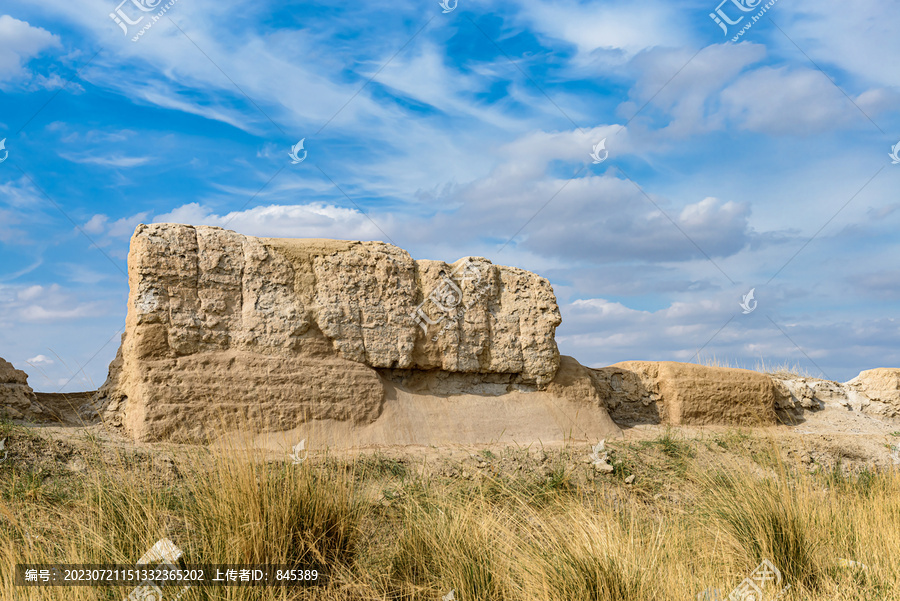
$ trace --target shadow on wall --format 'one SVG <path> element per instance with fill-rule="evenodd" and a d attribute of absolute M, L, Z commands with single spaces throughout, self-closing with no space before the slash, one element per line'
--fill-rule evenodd
<path fill-rule="evenodd" d="M 666 417 L 661 415 L 659 386 L 658 381 L 645 381 L 639 373 L 614 366 L 591 369 L 595 384 L 602 397 L 606 399 L 607 410 L 614 421 L 621 426 L 632 426 L 640 424 L 660 424 Z"/>

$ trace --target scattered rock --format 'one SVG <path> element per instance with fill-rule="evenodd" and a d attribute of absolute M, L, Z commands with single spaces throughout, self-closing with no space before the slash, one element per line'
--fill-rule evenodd
<path fill-rule="evenodd" d="M 615 469 L 613 465 L 608 463 L 602 462 L 600 463 L 594 463 L 593 468 L 596 472 L 601 473 L 613 473 L 614 469 Z"/>
<path fill-rule="evenodd" d="M 628 485 L 633 484 L 636 478 L 634 474 L 631 474 L 625 478 L 624 483 Z"/>
<path fill-rule="evenodd" d="M 845 389 L 849 392 L 848 396 L 851 404 L 856 404 L 868 412 L 889 417 L 895 417 L 900 416 L 900 369 L 892 368 L 877 368 L 864 371 L 844 385 Z"/>
<path fill-rule="evenodd" d="M 854 411 L 893 418 L 900 416 L 900 369 L 888 368 L 878 368 L 861 372 L 857 377 L 843 384 L 833 381 L 777 374 L 772 377 L 780 394 L 776 404 L 776 409 L 789 411 L 797 415 L 804 410 L 817 411 L 829 407 L 841 407 L 849 411 Z"/>

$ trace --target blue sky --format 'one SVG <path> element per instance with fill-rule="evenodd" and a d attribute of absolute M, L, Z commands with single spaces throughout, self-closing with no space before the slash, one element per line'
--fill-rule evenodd
<path fill-rule="evenodd" d="M 564 319 L 557 333 L 560 350 L 593 367 L 631 359 L 693 361 L 714 358 L 742 366 L 789 363 L 818 376 L 844 381 L 866 368 L 900 365 L 900 194 L 900 167 L 888 155 L 900 139 L 900 61 L 895 60 L 900 3 L 778 0 L 736 40 L 731 40 L 767 3 L 754 0 L 667 2 L 591 2 L 527 0 L 500 4 L 462 0 L 446 14 L 437 1 L 342 4 L 216 0 L 136 0 L 6 0 L 0 13 L 0 138 L 6 138 L 0 166 L 0 355 L 28 372 L 35 390 L 91 390 L 103 383 L 125 321 L 128 240 L 137 223 L 170 221 L 224 226 L 249 235 L 384 240 L 405 248 L 415 257 L 453 261 L 468 254 L 532 270 L 551 279 Z M 308 159 L 293 165 L 287 152 L 303 137 Z M 717 10 L 737 23 L 724 32 L 709 15 Z M 589 153 L 603 139 L 609 157 L 596 165 Z M 739 304 L 752 287 L 756 309 L 746 315 Z M 117 12 L 136 24 L 121 28 L 109 15 Z"/>

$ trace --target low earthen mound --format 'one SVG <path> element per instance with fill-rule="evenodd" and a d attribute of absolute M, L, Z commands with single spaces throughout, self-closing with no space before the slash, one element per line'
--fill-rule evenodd
<path fill-rule="evenodd" d="M 592 370 L 600 392 L 607 400 L 607 407 L 616 422 L 624 424 L 657 423 L 676 425 L 733 425 L 756 426 L 772 425 L 777 422 L 775 408 L 780 395 L 772 378 L 766 374 L 742 369 L 703 366 L 692 363 L 628 361 Z"/>

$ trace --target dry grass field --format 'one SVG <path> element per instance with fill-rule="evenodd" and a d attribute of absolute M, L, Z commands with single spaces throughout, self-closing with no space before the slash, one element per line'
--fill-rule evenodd
<path fill-rule="evenodd" d="M 128 447 L 89 433 L 63 440 L 33 428 L 0 424 L 8 455 L 0 467 L 0 598 L 12 600 L 120 600 L 130 593 L 125 587 L 16 587 L 13 578 L 16 563 L 133 563 L 161 538 L 172 539 L 190 564 L 263 563 L 327 566 L 327 583 L 307 588 L 193 587 L 181 599 L 314 599 L 367 600 L 452 598 L 457 600 L 566 601 L 725 599 L 765 559 L 781 570 L 786 600 L 900 600 L 900 472 L 842 464 L 839 458 L 804 464 L 778 441 L 746 431 L 721 429 L 688 435 L 665 429 L 643 439 L 607 443 L 612 473 L 597 472 L 589 459 L 590 445 L 570 443 L 549 448 L 498 447 L 421 452 L 390 450 L 339 456 L 312 455 L 299 463 L 254 451 L 169 445 Z M 781 592 L 770 585 L 764 599 Z"/>

